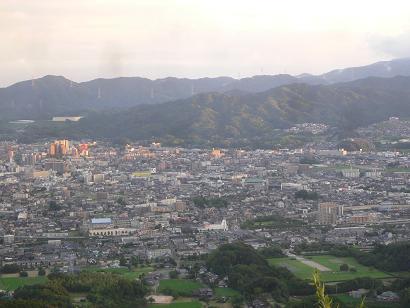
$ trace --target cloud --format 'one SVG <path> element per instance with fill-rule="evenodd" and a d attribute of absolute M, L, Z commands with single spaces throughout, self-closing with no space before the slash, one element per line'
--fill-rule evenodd
<path fill-rule="evenodd" d="M 398 35 L 393 36 L 389 36 L 373 35 L 368 38 L 368 43 L 370 48 L 371 48 L 378 53 L 396 58 L 410 57 L 410 29 Z"/>

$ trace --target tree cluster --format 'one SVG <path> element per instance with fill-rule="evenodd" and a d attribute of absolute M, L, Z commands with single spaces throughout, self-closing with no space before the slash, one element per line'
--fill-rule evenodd
<path fill-rule="evenodd" d="M 242 243 L 224 244 L 208 256 L 207 267 L 213 272 L 223 277 L 227 276 L 229 286 L 241 292 L 246 298 L 250 299 L 259 297 L 264 294 L 269 294 L 279 302 L 287 302 L 289 295 L 304 295 L 313 293 L 313 288 L 303 281 L 295 277 L 291 272 L 284 268 L 278 268 L 270 266 L 263 256 L 250 246 Z"/>
<path fill-rule="evenodd" d="M 228 206 L 228 201 L 222 198 L 206 198 L 202 196 L 197 197 L 193 198 L 193 203 L 196 207 L 203 208 L 211 207 L 216 208 L 224 208 Z"/>

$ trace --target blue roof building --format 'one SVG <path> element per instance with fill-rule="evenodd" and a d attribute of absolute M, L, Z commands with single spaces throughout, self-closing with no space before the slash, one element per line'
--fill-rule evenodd
<path fill-rule="evenodd" d="M 112 223 L 111 218 L 92 218 L 91 220 L 91 224 L 110 224 Z"/>

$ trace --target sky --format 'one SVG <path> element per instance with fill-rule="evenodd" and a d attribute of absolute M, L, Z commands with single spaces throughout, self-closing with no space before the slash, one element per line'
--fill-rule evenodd
<path fill-rule="evenodd" d="M 15 82 L 48 75 L 62 75 L 74 81 L 84 81 L 100 77 L 139 76 L 153 79 L 171 76 L 194 78 L 221 76 L 244 77 L 262 74 L 292 74 L 309 73 L 318 74 L 337 68 L 365 65 L 377 61 L 410 56 L 410 1 L 348 0 L 341 1 L 333 0 L 255 0 L 249 1 L 231 0 L 26 0 L 0 0 L 0 88 Z"/>

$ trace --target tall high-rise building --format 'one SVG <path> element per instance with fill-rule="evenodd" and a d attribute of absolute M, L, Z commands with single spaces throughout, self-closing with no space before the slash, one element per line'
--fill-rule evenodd
<path fill-rule="evenodd" d="M 56 156 L 57 152 L 57 148 L 56 150 L 57 147 L 55 143 L 51 143 L 49 149 L 49 156 L 53 157 Z"/>
<path fill-rule="evenodd" d="M 59 154 L 62 154 L 60 155 L 65 156 L 67 153 L 67 148 L 65 144 L 63 143 L 64 144 L 59 144 Z"/>
<path fill-rule="evenodd" d="M 324 203 L 319 203 L 318 208 L 318 216 L 319 224 L 327 225 L 332 224 L 336 224 L 337 219 L 338 207 L 335 203 L 329 202 L 322 202 Z"/>
<path fill-rule="evenodd" d="M 10 163 L 13 162 L 14 158 L 14 152 L 12 148 L 10 147 L 8 147 L 8 159 Z"/>
<path fill-rule="evenodd" d="M 71 154 L 69 150 L 70 150 L 70 144 L 68 140 L 57 140 L 50 144 L 49 152 L 49 156 L 52 157 L 58 156 L 56 157 L 64 156 L 70 154 Z"/>

